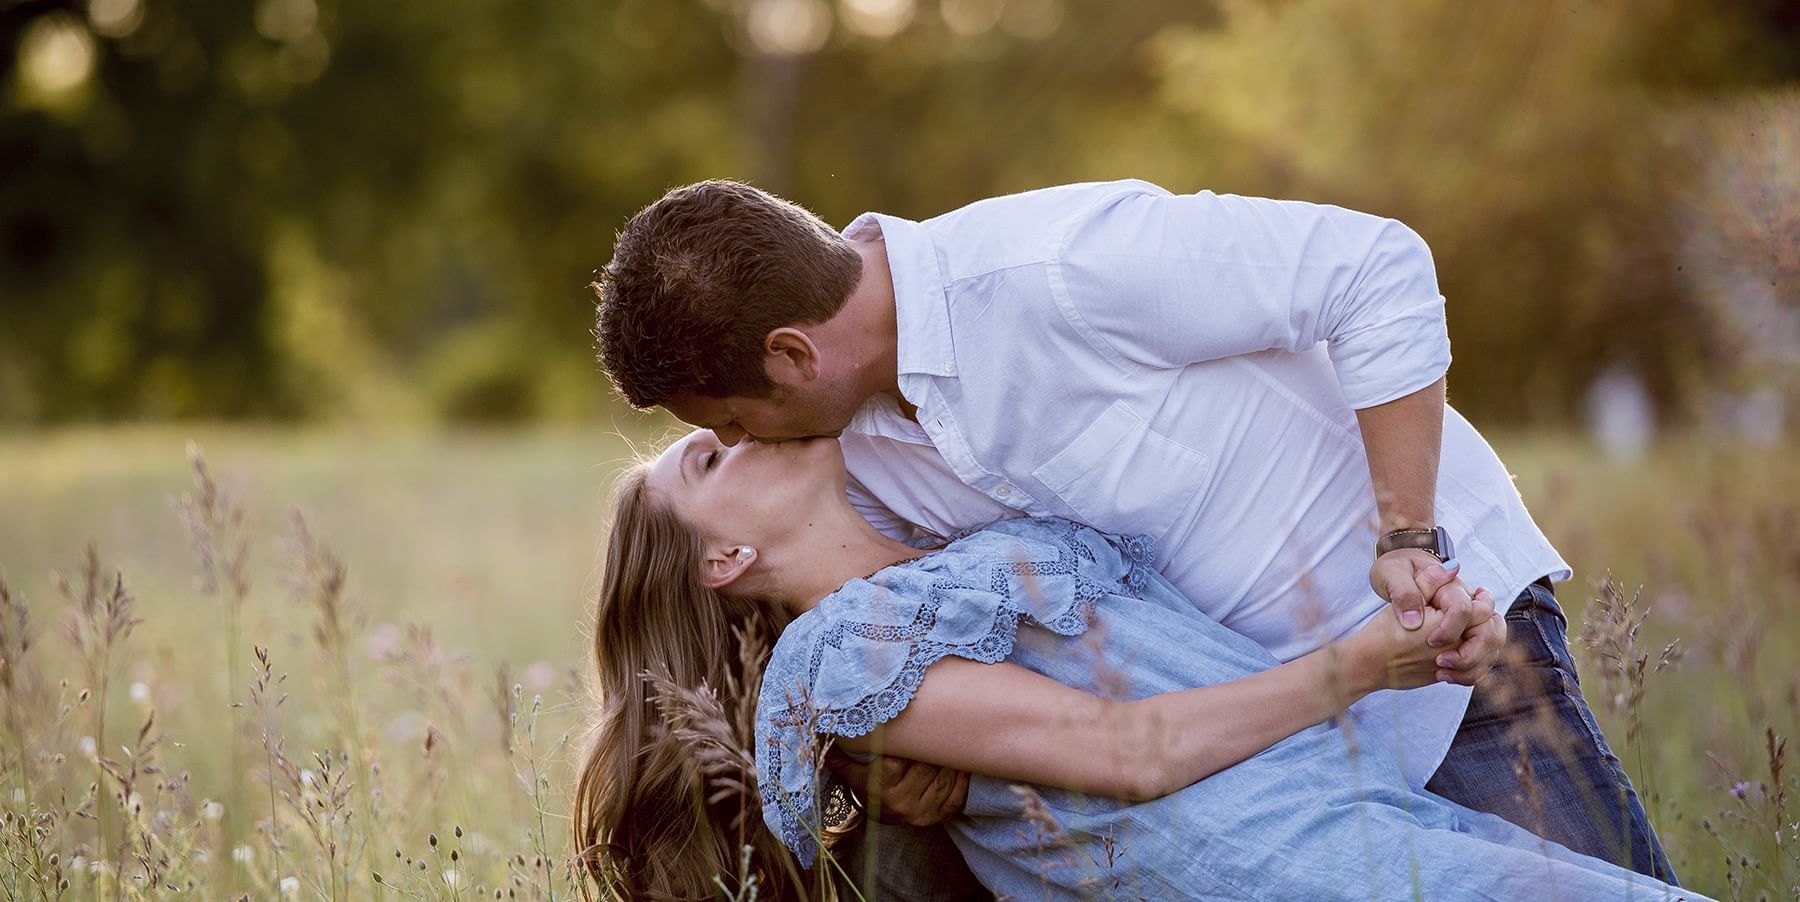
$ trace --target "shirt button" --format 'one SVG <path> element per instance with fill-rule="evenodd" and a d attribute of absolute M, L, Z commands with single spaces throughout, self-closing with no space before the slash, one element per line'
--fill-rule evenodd
<path fill-rule="evenodd" d="M 999 498 L 1005 498 L 1010 496 L 1012 490 L 1010 486 L 1005 484 L 1002 484 L 996 488 L 995 493 Z"/>
<path fill-rule="evenodd" d="M 945 375 L 953 375 L 955 372 L 955 363 L 951 360 L 946 360 L 942 365 L 942 373 Z"/>

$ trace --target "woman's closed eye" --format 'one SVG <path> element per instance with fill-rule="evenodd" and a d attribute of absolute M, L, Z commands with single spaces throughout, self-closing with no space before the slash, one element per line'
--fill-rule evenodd
<path fill-rule="evenodd" d="M 712 469 L 718 456 L 718 451 L 710 451 L 705 454 L 702 466 L 703 471 Z"/>

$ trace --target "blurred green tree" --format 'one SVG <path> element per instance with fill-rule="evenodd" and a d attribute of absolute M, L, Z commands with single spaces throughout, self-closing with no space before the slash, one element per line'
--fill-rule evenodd
<path fill-rule="evenodd" d="M 1665 401 L 1692 394 L 1712 353 L 1693 281 L 1670 278 L 1694 221 L 1686 187 L 1712 177 L 1691 151 L 1692 111 L 1800 79 L 1800 14 L 1790 2 L 1753 0 L 1724 9 L 1696 0 L 1631 3 L 1397 4 L 1064 0 L 590 0 L 547 7 L 482 0 L 360 5 L 330 0 L 0 0 L 0 422 L 31 423 L 175 416 L 306 417 L 591 418 L 614 402 L 592 360 L 590 276 L 625 217 L 672 185 L 705 177 L 750 177 L 841 223 L 869 208 L 923 218 L 987 195 L 1065 181 L 1138 175 L 1178 190 L 1209 189 L 1332 201 L 1406 219 L 1432 242 L 1452 309 L 1459 403 L 1488 417 L 1559 419 L 1591 374 L 1620 361 L 1638 368 Z"/>

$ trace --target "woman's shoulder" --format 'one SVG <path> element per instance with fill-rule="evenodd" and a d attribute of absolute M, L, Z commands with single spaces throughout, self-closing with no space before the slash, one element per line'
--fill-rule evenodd
<path fill-rule="evenodd" d="M 1052 516 L 1022 516 L 999 520 L 968 534 L 948 547 L 964 546 L 990 557 L 1009 555 L 1014 562 L 1030 562 L 1039 570 L 1058 566 L 1079 570 L 1090 578 L 1129 582 L 1136 567 L 1154 567 L 1154 543 L 1150 537 L 1116 535 L 1064 518 Z"/>

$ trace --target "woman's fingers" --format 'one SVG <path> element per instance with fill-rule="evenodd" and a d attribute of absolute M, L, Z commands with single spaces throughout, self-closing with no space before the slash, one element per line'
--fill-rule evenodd
<path fill-rule="evenodd" d="M 1441 652 L 1436 658 L 1438 680 L 1472 685 L 1488 673 L 1497 662 L 1507 640 L 1507 630 L 1504 618 L 1490 617 L 1474 626 L 1464 634 L 1460 645 L 1453 649 Z M 1477 603 L 1492 606 L 1492 597 L 1483 590 L 1477 593 Z"/>
<path fill-rule="evenodd" d="M 1436 596 L 1440 589 L 1457 581 L 1460 565 L 1456 559 L 1415 568 L 1414 576 L 1417 587 L 1423 598 L 1431 599 Z"/>
<path fill-rule="evenodd" d="M 1431 606 L 1445 614 L 1445 618 L 1432 632 L 1428 639 L 1429 643 L 1435 647 L 1451 647 L 1457 645 L 1471 628 L 1491 618 L 1494 612 L 1491 596 L 1482 596 L 1482 589 L 1472 595 L 1461 581 L 1453 579 L 1440 586 L 1431 598 Z"/>

